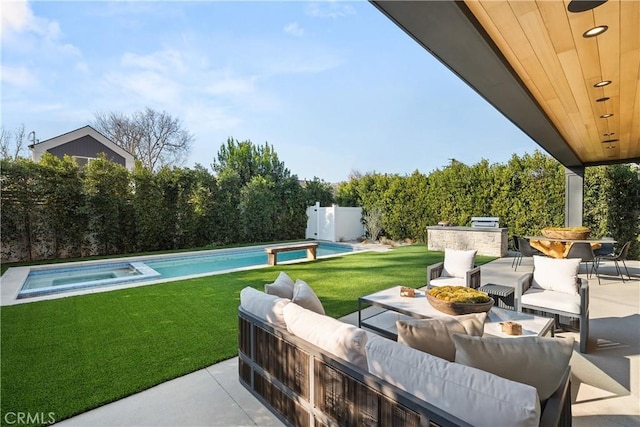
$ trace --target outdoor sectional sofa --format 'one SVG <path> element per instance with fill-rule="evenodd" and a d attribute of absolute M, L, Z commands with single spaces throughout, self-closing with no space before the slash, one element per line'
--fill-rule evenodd
<path fill-rule="evenodd" d="M 570 368 L 568 364 L 558 378 L 558 386 L 545 401 L 540 401 L 535 387 L 509 380 L 472 367 L 450 362 L 303 308 L 287 299 L 263 293 L 252 288 L 242 290 L 239 311 L 239 381 L 287 426 L 353 426 L 357 425 L 400 426 L 456 425 L 571 426 Z"/>

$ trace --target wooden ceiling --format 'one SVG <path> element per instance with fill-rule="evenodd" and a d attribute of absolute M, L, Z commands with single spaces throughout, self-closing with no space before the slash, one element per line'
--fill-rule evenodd
<path fill-rule="evenodd" d="M 609 1 L 588 11 L 574 13 L 567 11 L 568 1 L 467 1 L 466 4 L 497 46 L 579 159 L 585 164 L 589 164 L 640 158 L 640 5 L 638 1 Z M 598 36 L 589 38 L 582 37 L 585 31 L 600 25 L 608 25 L 608 30 Z M 610 80 L 612 84 L 602 87 L 593 87 L 602 80 Z M 595 101 L 605 97 L 610 99 L 600 102 Z M 607 118 L 601 118 L 606 114 L 614 114 Z"/>
<path fill-rule="evenodd" d="M 610 0 L 588 11 L 573 13 L 568 11 L 569 0 L 465 0 L 461 2 L 401 2 L 373 0 L 373 4 L 485 98 L 547 151 L 568 167 L 640 161 L 640 0 Z M 595 37 L 583 38 L 585 31 L 600 25 L 609 26 L 607 31 Z M 602 87 L 593 87 L 602 80 L 610 80 L 612 84 Z M 606 114 L 614 114 L 607 118 L 601 118 Z M 595 101 L 607 97 L 606 101 Z"/>

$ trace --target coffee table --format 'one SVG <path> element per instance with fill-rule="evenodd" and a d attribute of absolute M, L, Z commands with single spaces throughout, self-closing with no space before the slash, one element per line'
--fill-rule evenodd
<path fill-rule="evenodd" d="M 358 326 L 369 329 L 381 335 L 391 339 L 397 340 L 396 320 L 401 320 L 411 318 L 423 319 L 428 318 L 449 318 L 454 316 L 436 310 L 426 299 L 425 290 L 415 290 L 415 297 L 400 297 L 400 290 L 401 286 L 397 286 L 368 295 L 359 298 L 358 317 Z M 494 306 L 488 313 L 488 317 L 484 326 L 484 334 L 498 337 L 515 338 L 530 336 L 554 336 L 554 319 L 500 308 Z M 522 335 L 509 335 L 502 332 L 500 322 L 513 321 L 522 325 Z M 367 317 L 363 317 L 363 310 L 367 305 L 380 308 Z"/>

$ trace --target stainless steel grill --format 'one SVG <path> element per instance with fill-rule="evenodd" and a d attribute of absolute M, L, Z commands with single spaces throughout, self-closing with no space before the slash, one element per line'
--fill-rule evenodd
<path fill-rule="evenodd" d="M 471 227 L 486 228 L 499 228 L 499 217 L 471 217 Z"/>

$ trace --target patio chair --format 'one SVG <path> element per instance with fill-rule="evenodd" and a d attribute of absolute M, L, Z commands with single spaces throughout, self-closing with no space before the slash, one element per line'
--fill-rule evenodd
<path fill-rule="evenodd" d="M 593 252 L 596 257 L 596 261 L 599 257 L 607 256 L 611 256 L 615 255 L 614 249 L 614 245 L 615 241 L 612 237 L 604 237 L 601 239 L 606 240 L 610 240 L 613 242 L 605 242 L 601 243 L 600 247 L 596 249 L 595 248 Z"/>
<path fill-rule="evenodd" d="M 538 256 L 534 256 L 534 271 L 521 276 L 518 280 L 515 290 L 515 300 L 516 310 L 520 312 L 527 310 L 535 311 L 553 315 L 556 328 L 560 327 L 569 328 L 569 325 L 560 325 L 560 316 L 577 320 L 580 337 L 580 353 L 586 353 L 589 334 L 589 291 L 588 280 L 578 278 L 577 273 L 581 261 L 577 258 L 573 259 L 557 259 Z"/>
<path fill-rule="evenodd" d="M 515 266 L 515 271 L 517 271 L 517 267 L 521 264 L 523 257 L 533 257 L 534 255 L 545 256 L 543 253 L 536 249 L 531 246 L 528 240 L 522 237 L 518 237 L 518 249 L 520 253 L 520 256 Z"/>
<path fill-rule="evenodd" d="M 476 289 L 480 286 L 481 276 L 480 267 L 475 265 L 475 256 L 477 251 L 473 250 L 458 250 L 445 248 L 445 257 L 443 262 L 434 264 L 427 267 L 427 287 L 440 286 L 464 286 Z"/>
<path fill-rule="evenodd" d="M 601 256 L 597 257 L 596 265 L 603 261 L 614 261 L 617 272 L 621 277 L 624 284 L 624 277 L 621 270 L 619 266 L 619 262 L 622 262 L 629 280 L 631 280 L 625 261 L 627 257 L 629 248 L 631 244 L 631 241 L 627 241 L 622 247 L 622 248 L 618 254 L 609 255 Z"/>
<path fill-rule="evenodd" d="M 600 280 L 598 270 L 598 264 L 590 243 L 584 242 L 576 242 L 572 243 L 566 256 L 567 259 L 577 258 L 581 259 L 581 263 L 585 263 L 587 270 L 587 278 L 595 272 L 598 280 L 598 284 L 600 284 Z M 591 261 L 591 269 L 589 269 L 589 264 Z"/>

